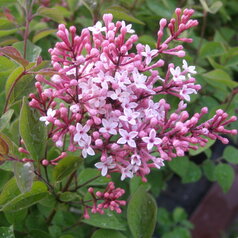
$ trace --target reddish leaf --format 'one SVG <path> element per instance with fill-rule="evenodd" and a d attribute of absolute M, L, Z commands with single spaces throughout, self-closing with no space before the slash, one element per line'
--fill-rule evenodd
<path fill-rule="evenodd" d="M 23 66 L 25 67 L 30 63 L 25 59 L 24 59 L 18 50 L 13 47 L 9 46 L 5 46 L 7 47 L 0 48 L 0 53 L 1 53 L 6 56 L 12 59 Z"/>

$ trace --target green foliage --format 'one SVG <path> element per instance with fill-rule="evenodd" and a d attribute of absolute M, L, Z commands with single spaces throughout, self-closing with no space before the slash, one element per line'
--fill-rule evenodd
<path fill-rule="evenodd" d="M 124 236 L 121 232 L 113 230 L 102 229 L 98 229 L 100 230 L 95 231 L 92 236 L 91 238 L 112 238 L 110 237 L 117 238 L 126 238 L 126 236 Z"/>
<path fill-rule="evenodd" d="M 35 45 L 31 42 L 28 39 L 27 43 L 26 54 L 26 59 L 30 62 L 35 62 L 40 55 L 41 53 L 41 48 L 39 46 Z M 24 52 L 24 43 L 23 41 L 21 42 L 17 42 L 13 44 L 14 48 L 16 48 L 23 56 Z"/>
<path fill-rule="evenodd" d="M 229 162 L 233 164 L 238 164 L 238 149 L 234 148 L 236 147 L 231 146 L 227 146 L 224 151 L 223 154 L 224 159 L 228 162 Z"/>
<path fill-rule="evenodd" d="M 115 213 L 107 210 L 106 212 L 105 210 L 105 214 L 100 214 L 98 213 L 94 214 L 90 214 L 90 219 L 83 219 L 82 222 L 96 227 L 107 229 L 111 229 L 123 231 L 126 230 L 126 225 L 125 221 L 123 221 L 122 217 Z"/>
<path fill-rule="evenodd" d="M 41 7 L 37 10 L 37 14 L 41 16 L 49 18 L 59 23 L 65 23 L 62 13 L 56 8 L 49 8 L 45 7 Z"/>
<path fill-rule="evenodd" d="M 204 147 L 200 147 L 196 150 L 192 150 L 192 148 L 189 152 L 189 153 L 191 156 L 195 156 L 203 152 L 211 147 L 215 142 L 214 140 L 208 139 L 208 142 Z"/>
<path fill-rule="evenodd" d="M 144 23 L 131 15 L 126 9 L 120 6 L 111 6 L 111 7 L 106 9 L 106 10 L 103 11 L 103 13 L 109 13 L 113 14 L 114 17 L 119 20 L 123 20 L 136 23 L 141 24 L 143 25 Z"/>
<path fill-rule="evenodd" d="M 37 181 L 33 183 L 33 185 L 31 191 L 24 193 L 20 194 L 9 201 L 5 204 L 3 206 L 1 209 L 2 210 L 5 212 L 12 212 L 19 211 L 23 209 L 27 208 L 33 205 L 39 201 L 47 195 L 47 188 L 45 184 L 39 181 Z"/>
<path fill-rule="evenodd" d="M 78 169 L 78 168 L 82 163 L 82 158 L 80 158 L 76 156 L 68 156 L 63 159 L 54 167 L 53 172 L 53 177 L 55 181 L 61 181 L 66 177 L 71 174 Z"/>
<path fill-rule="evenodd" d="M 143 186 L 140 186 L 137 190 L 132 196 L 129 202 L 127 210 L 127 214 L 128 224 L 132 234 L 134 238 L 140 237 L 143 238 L 150 238 L 152 235 L 154 231 L 156 222 L 157 212 L 157 207 L 156 203 L 154 199 L 151 195 L 147 193 Z"/>
<path fill-rule="evenodd" d="M 29 162 L 26 164 L 21 163 L 17 162 L 14 162 L 14 173 L 19 190 L 23 193 L 30 191 L 33 183 L 34 175 L 34 168 L 33 163 Z"/>
<path fill-rule="evenodd" d="M 226 164 L 221 164 L 223 163 L 219 164 L 218 164 L 215 169 L 214 174 L 216 180 L 223 190 L 224 193 L 228 192 L 230 188 L 231 187 L 235 177 L 235 173 L 233 168 L 230 166 Z"/>
<path fill-rule="evenodd" d="M 83 169 L 79 174 L 78 179 L 79 184 L 83 184 L 88 181 L 93 180 L 87 184 L 89 185 L 87 186 L 91 186 L 106 185 L 111 180 L 105 177 L 101 176 L 100 175 L 100 171 L 96 170 L 98 169 L 89 168 L 85 168 L 87 169 Z M 97 179 L 94 179 L 95 178 Z"/>
<path fill-rule="evenodd" d="M 0 227 L 0 237 L 1 237 L 5 238 L 3 237 L 10 238 L 15 238 L 14 232 L 13 230 L 13 226 L 9 226 L 11 227 Z"/>
<path fill-rule="evenodd" d="M 20 117 L 19 126 L 20 134 L 24 141 L 26 147 L 32 156 L 33 160 L 39 160 L 43 158 L 45 153 L 47 133 L 45 125 L 39 121 L 39 115 L 30 108 L 27 102 L 27 98 L 24 98 L 21 110 Z"/>
<path fill-rule="evenodd" d="M 158 211 L 158 218 L 157 216 L 158 222 L 159 232 L 163 234 L 161 238 L 173 238 L 171 237 L 180 238 L 191 238 L 190 230 L 194 227 L 193 226 L 188 220 L 188 216 L 186 212 L 180 207 L 178 207 L 174 209 L 172 213 L 170 213 L 164 208 L 159 208 Z"/>

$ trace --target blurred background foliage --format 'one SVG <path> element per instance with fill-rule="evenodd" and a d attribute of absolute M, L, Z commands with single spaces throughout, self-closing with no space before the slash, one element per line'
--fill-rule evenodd
<path fill-rule="evenodd" d="M 25 58 L 30 62 L 35 62 L 40 55 L 44 61 L 43 67 L 49 65 L 50 55 L 47 51 L 57 42 L 56 31 L 59 23 L 64 23 L 68 26 L 76 25 L 78 33 L 85 27 L 92 25 L 102 18 L 103 13 L 112 13 L 115 19 L 122 20 L 131 23 L 139 36 L 139 42 L 155 47 L 159 19 L 164 18 L 170 19 L 176 7 L 187 8 L 192 8 L 196 10 L 195 16 L 199 21 L 199 26 L 185 34 L 194 39 L 193 43 L 183 45 L 187 50 L 186 60 L 197 68 L 197 81 L 203 86 L 199 94 L 192 97 L 189 108 L 191 114 L 198 111 L 205 106 L 209 108 L 209 113 L 207 117 L 211 117 L 218 108 L 224 109 L 231 115 L 237 115 L 238 105 L 238 14 L 237 0 L 79 0 L 40 0 L 32 2 L 32 0 L 0 0 L 0 47 L 12 45 L 24 55 L 24 35 L 28 40 Z M 218 182 L 225 193 L 229 191 L 235 176 L 234 168 L 238 163 L 238 136 L 233 136 L 229 145 L 216 153 L 216 143 L 210 142 L 207 146 L 196 151 L 190 151 L 184 158 L 176 158 L 159 171 L 155 170 L 149 175 L 147 183 L 142 183 L 139 178 L 121 182 L 118 175 L 113 175 L 113 179 L 119 187 L 125 188 L 127 192 L 126 196 L 134 196 L 139 188 L 150 192 L 156 200 L 160 201 L 160 197 L 168 188 L 168 182 L 175 178 L 179 179 L 181 184 L 191 184 L 205 178 L 211 182 Z M 46 228 L 44 217 L 48 215 L 50 207 L 55 205 L 51 197 L 47 197 L 35 206 L 15 213 L 0 212 L 0 226 L 9 228 L 0 228 L 0 234 L 13 234 L 13 228 L 9 225 L 14 225 L 15 237 L 31 237 L 36 238 L 59 237 L 63 238 L 82 237 L 100 238 L 113 237 L 117 238 L 132 237 L 133 229 L 130 225 L 131 233 L 126 225 L 115 214 L 114 220 L 109 218 L 113 214 L 93 218 L 88 221 L 77 221 L 78 216 L 77 212 L 68 211 L 64 204 L 60 204 L 50 227 Z M 18 65 L 4 56 L 0 56 L 0 116 L 0 133 L 7 135 L 17 144 L 19 140 L 18 124 L 19 113 L 22 97 L 34 91 L 34 75 L 26 75 L 16 86 L 14 94 L 10 100 L 10 109 L 7 113 L 3 113 L 7 95 L 9 89 L 19 73 Z M 157 225 L 153 237 L 172 238 L 191 238 L 190 232 L 193 226 L 188 220 L 191 210 L 177 206 L 162 207 L 158 204 Z M 4 163 L 0 168 L 0 203 L 4 189 L 4 184 L 13 176 L 12 169 Z M 95 159 L 85 163 L 84 168 L 78 168 L 82 178 L 86 173 L 89 180 L 98 173 L 92 169 Z M 181 58 L 165 57 L 166 62 L 172 62 L 176 65 L 181 65 Z M 172 108 L 176 108 L 179 100 L 166 96 Z M 102 178 L 95 186 L 101 186 L 107 184 Z M 58 152 L 52 147 L 51 152 L 53 158 Z M 238 122 L 231 124 L 232 128 L 238 128 Z M 72 196 L 67 199 L 78 199 Z M 127 216 L 125 211 L 121 217 Z"/>

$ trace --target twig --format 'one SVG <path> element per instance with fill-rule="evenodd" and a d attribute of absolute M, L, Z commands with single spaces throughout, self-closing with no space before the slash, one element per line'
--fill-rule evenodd
<path fill-rule="evenodd" d="M 101 176 L 102 175 L 98 175 L 96 176 L 82 184 L 78 185 L 77 187 L 72 190 L 69 191 L 74 192 L 80 188 L 88 184 Z"/>

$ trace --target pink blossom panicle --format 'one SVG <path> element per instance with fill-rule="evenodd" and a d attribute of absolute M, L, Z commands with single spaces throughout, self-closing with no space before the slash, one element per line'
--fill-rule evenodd
<path fill-rule="evenodd" d="M 131 178 L 135 175 L 140 176 L 145 180 L 145 176 L 150 173 L 151 168 L 160 168 L 164 166 L 164 162 L 178 156 L 182 156 L 188 151 L 192 149 L 196 150 L 199 146 L 205 146 L 209 139 L 219 139 L 224 143 L 228 143 L 227 139 L 219 134 L 229 134 L 234 135 L 238 131 L 226 129 L 225 126 L 236 120 L 234 116 L 230 118 L 223 110 L 217 110 L 215 115 L 209 120 L 202 122 L 201 118 L 208 112 L 207 108 L 202 108 L 200 112 L 190 116 L 186 110 L 187 104 L 183 101 L 190 101 L 191 95 L 196 94 L 202 88 L 193 77 L 196 73 L 195 66 L 190 66 L 184 59 L 182 67 L 169 63 L 165 75 L 159 74 L 157 68 L 165 65 L 160 56 L 166 54 L 184 57 L 185 53 L 181 42 L 191 42 L 190 38 L 180 38 L 181 33 L 197 25 L 198 21 L 190 19 L 194 11 L 190 9 L 176 9 L 175 13 L 176 17 L 167 22 L 164 18 L 160 20 L 156 50 L 147 45 L 136 44 L 138 38 L 131 26 L 122 21 L 112 22 L 113 17 L 110 13 L 103 16 L 103 22 L 97 22 L 95 26 L 84 28 L 78 36 L 74 25 L 68 29 L 62 24 L 59 25 L 57 35 L 61 41 L 56 43 L 55 47 L 49 50 L 53 67 L 55 74 L 49 79 L 39 73 L 36 77 L 36 84 L 37 94 L 30 94 L 31 101 L 30 106 L 37 109 L 41 114 L 40 120 L 49 128 L 49 137 L 55 142 L 56 146 L 62 148 L 66 137 L 69 142 L 64 151 L 74 151 L 81 150 L 83 158 L 97 154 L 101 157 L 95 166 L 100 170 L 103 176 L 115 172 L 121 173 L 121 179 Z M 171 111 L 170 106 L 164 98 L 155 103 L 153 99 L 155 95 L 168 95 L 168 94 L 181 99 L 176 111 Z M 168 38 L 164 39 L 164 32 L 167 27 L 170 33 Z M 180 43 L 176 46 L 170 46 L 171 41 Z M 154 152 L 159 153 L 159 158 L 154 157 Z M 55 164 L 62 155 L 50 164 Z M 47 162 L 43 160 L 42 164 L 46 166 Z"/>

